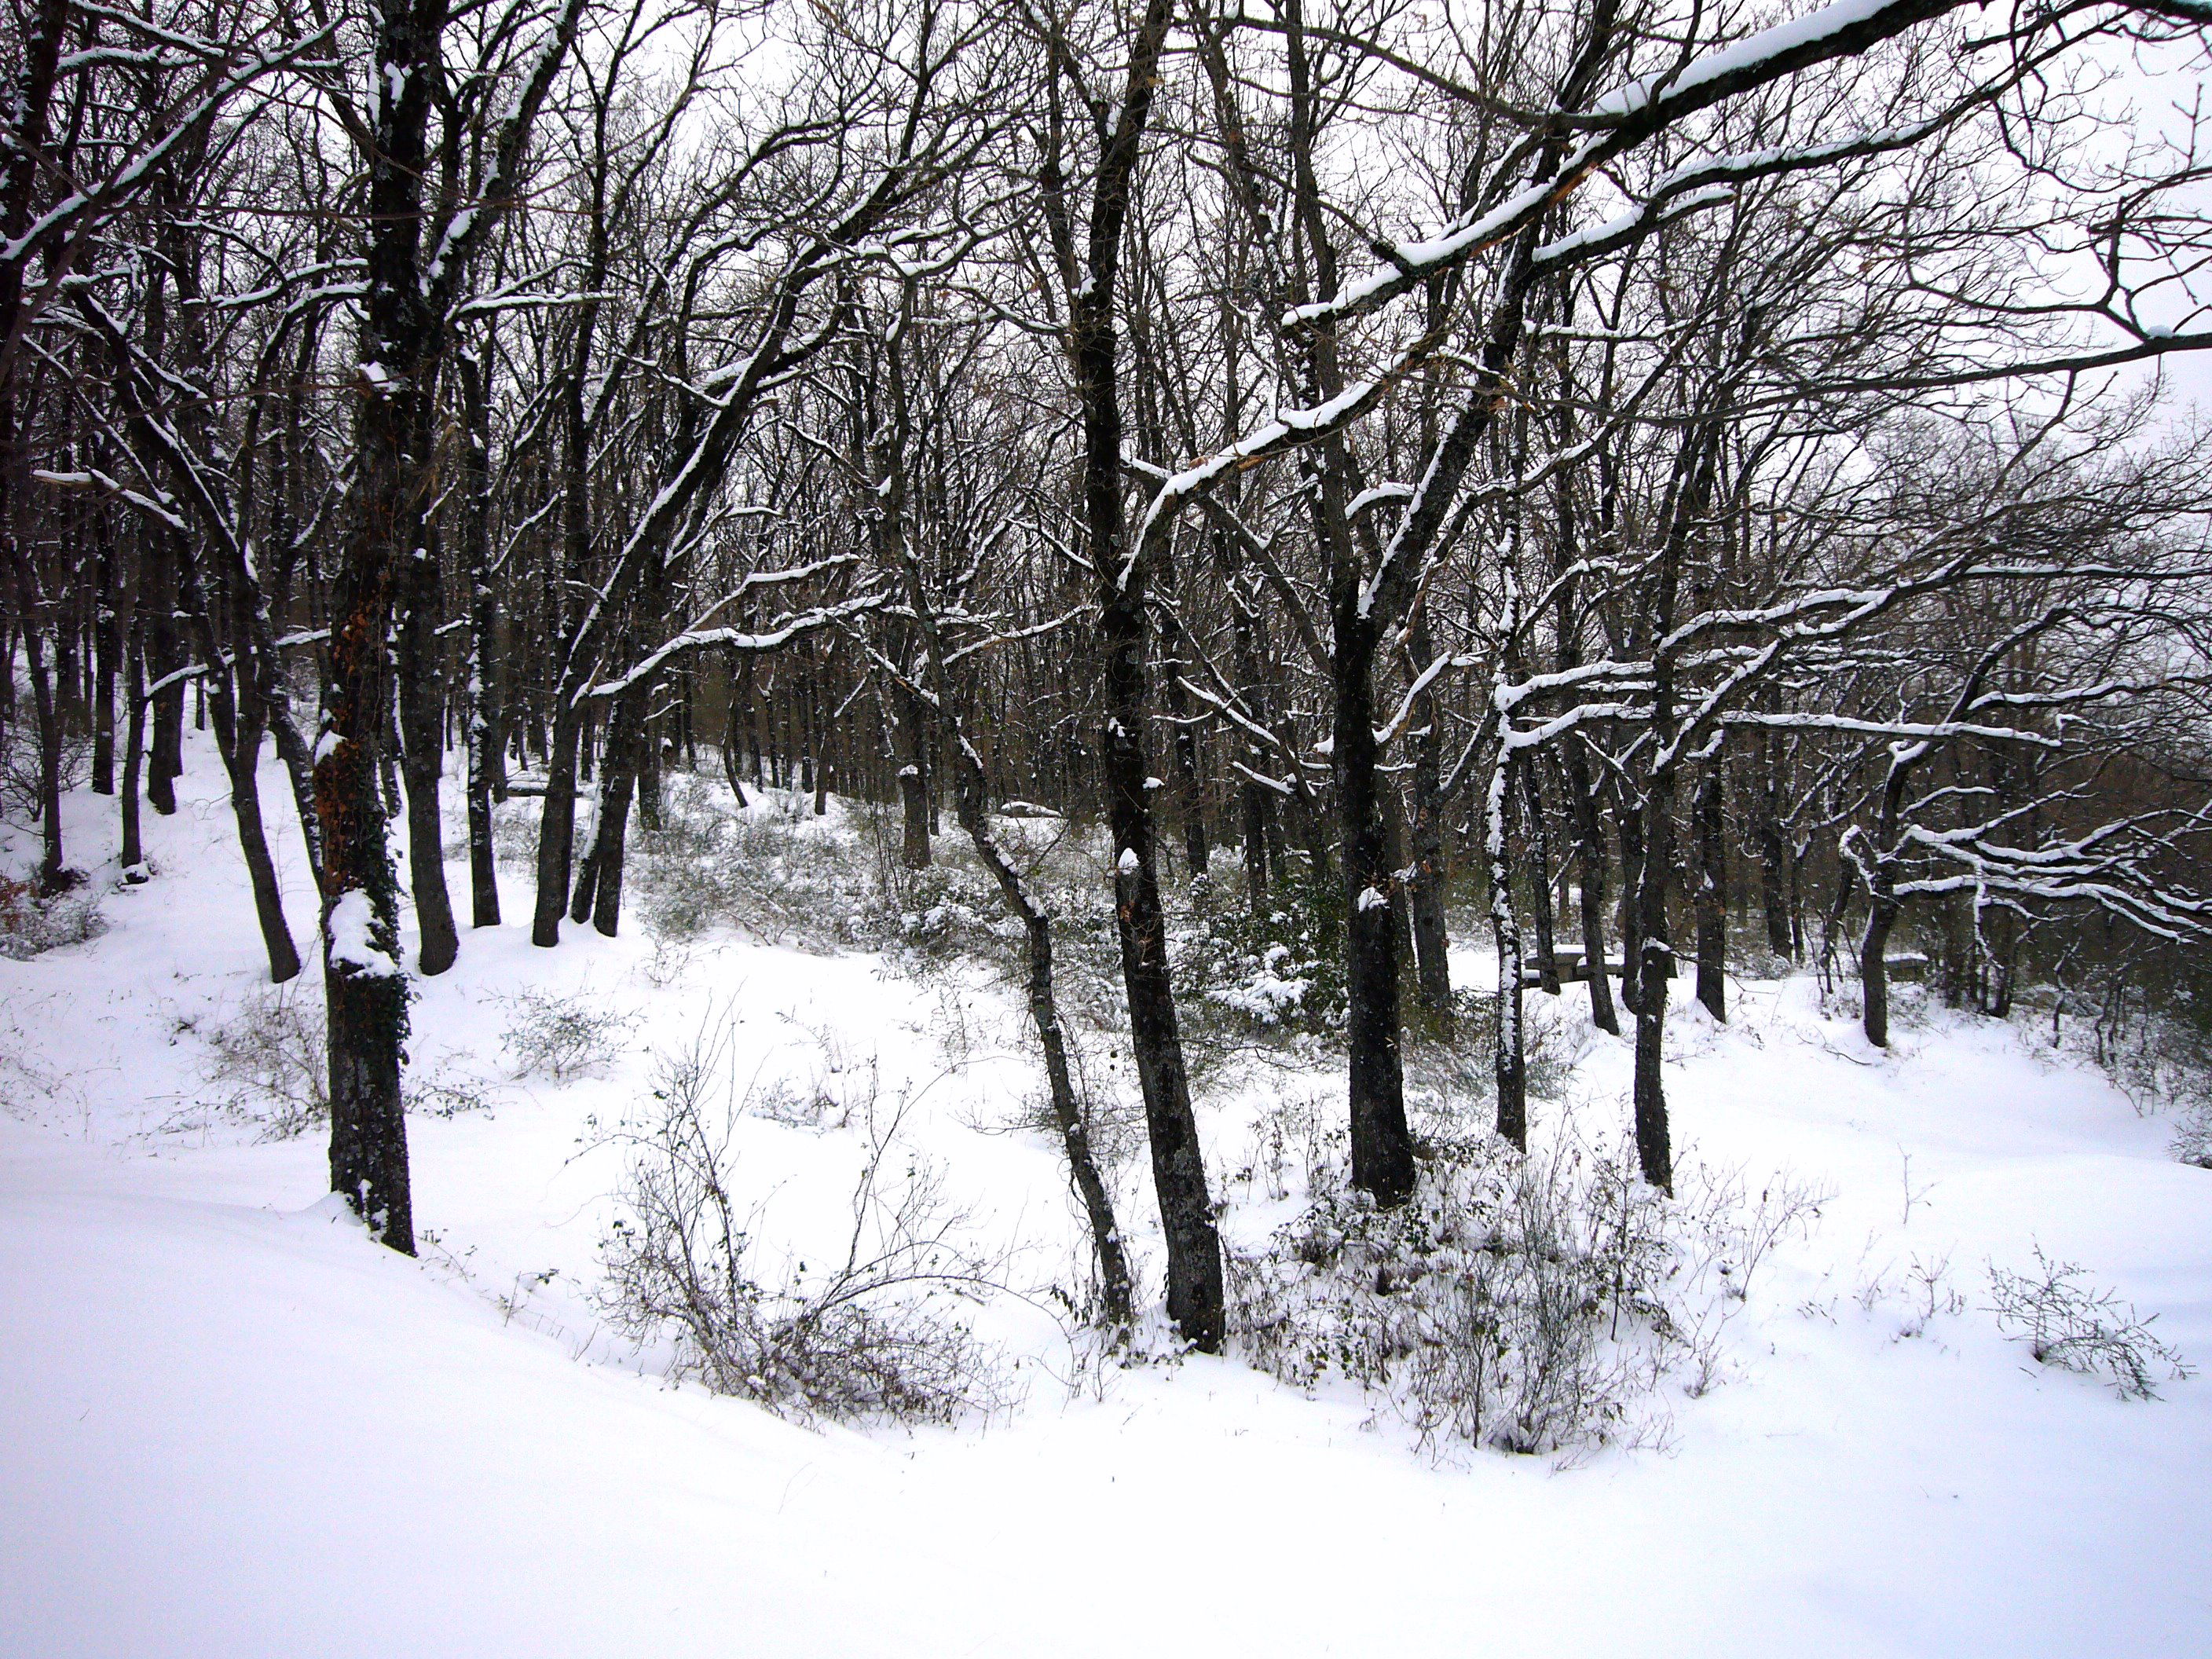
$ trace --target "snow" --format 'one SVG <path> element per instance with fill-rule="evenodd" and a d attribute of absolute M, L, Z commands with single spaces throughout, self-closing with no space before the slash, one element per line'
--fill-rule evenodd
<path fill-rule="evenodd" d="M 1899 0 L 1834 0 L 1833 3 L 1762 30 L 1735 44 L 1698 58 L 1678 75 L 1627 83 L 1599 97 L 1590 106 L 1593 114 L 1621 116 L 1636 112 L 1661 95 L 1678 96 L 1824 40 L 1899 8 Z"/>
<path fill-rule="evenodd" d="M 1013 998 L 972 974 L 914 980 L 866 953 L 822 954 L 711 935 L 681 951 L 572 928 L 554 952 L 527 945 L 527 882 L 507 873 L 507 927 L 465 933 L 457 968 L 416 988 L 410 1076 L 466 1073 L 492 1091 L 493 1110 L 410 1119 L 420 1261 L 379 1249 L 330 1197 L 319 1139 L 265 1140 L 207 1110 L 205 1033 L 262 990 L 258 944 L 213 750 L 191 732 L 179 813 L 145 819 L 150 883 L 106 897 L 105 934 L 0 971 L 0 1652 L 28 1656 L 563 1655 L 1279 1655 L 2151 1656 L 2203 1650 L 2212 1381 L 2178 1382 L 2146 1404 L 2035 1364 L 1987 1315 L 1986 1263 L 2021 1268 L 2039 1243 L 2160 1316 L 2159 1333 L 2200 1364 L 2212 1358 L 2212 1176 L 2165 1156 L 2170 1127 L 2027 1032 L 1904 1001 L 1896 1048 L 1872 1051 L 1805 978 L 1732 983 L 1729 1025 L 1690 1005 L 1669 1019 L 1666 1073 L 1683 1159 L 1832 1188 L 1814 1235 L 1777 1249 L 1724 1334 L 1721 1385 L 1694 1401 L 1670 1388 L 1666 1449 L 1607 1450 L 1571 1471 L 1487 1452 L 1431 1462 L 1401 1425 L 1348 1394 L 1305 1398 L 1227 1357 L 1103 1370 L 1079 1364 L 1054 1321 L 1014 1297 L 979 1311 L 979 1330 L 1021 1364 L 1018 1404 L 986 1425 L 906 1432 L 804 1427 L 663 1379 L 608 1330 L 590 1290 L 620 1161 L 589 1132 L 651 1086 L 651 1060 L 729 1011 L 738 1076 L 906 1096 L 912 1141 L 1042 1280 L 1065 1274 L 1078 1233 L 1050 1138 L 1005 1127 L 1037 1083 Z M 738 1128 L 762 1234 L 800 1249 L 843 1213 L 854 1152 L 849 1130 L 748 1115 Z M 1287 1213 L 1230 1182 L 1261 1104 L 1291 1090 L 1343 1106 L 1334 1066 L 1234 1073 L 1200 1088 L 1200 1125 L 1231 1242 L 1250 1249 Z M 605 1068 L 568 1083 L 514 1078 L 500 1055 L 507 996 L 528 986 L 634 1013 L 638 1024 Z M 1529 1020 L 1573 1060 L 1565 1103 L 1534 1102 L 1536 1131 L 1621 1129 L 1632 1054 L 1589 1030 L 1581 988 L 1529 999 Z M 281 773 L 268 761 L 262 791 L 295 936 L 317 914 Z M 112 854 L 113 802 L 77 793 L 64 807 L 77 864 Z M 1117 1187 L 1124 1227 L 1158 1296 L 1158 1225 L 1137 1167 Z M 1945 1269 L 1964 1310 L 1920 1316 L 1915 1267 Z M 1455 980 L 1479 989 L 1495 979 L 1489 951 L 1459 950 Z M 6 827 L 0 860 L 19 865 L 33 842 Z M 805 833 L 853 834 L 837 812 Z"/>
<path fill-rule="evenodd" d="M 390 975 L 401 970 L 387 953 L 374 942 L 372 931 L 375 921 L 368 893 L 356 888 L 343 894 L 332 907 L 328 920 L 329 957 L 332 963 L 364 975 Z"/>

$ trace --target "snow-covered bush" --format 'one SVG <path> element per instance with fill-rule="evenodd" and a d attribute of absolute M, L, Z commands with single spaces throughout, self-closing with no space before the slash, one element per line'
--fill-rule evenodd
<path fill-rule="evenodd" d="M 604 1066 L 619 1057 L 621 1041 L 637 1024 L 637 1014 L 598 1004 L 581 993 L 565 994 L 529 988 L 497 1000 L 507 1018 L 502 1045 L 513 1060 L 515 1076 L 543 1075 L 556 1082 Z"/>
<path fill-rule="evenodd" d="M 2200 1097 L 2185 1103 L 2178 1113 L 2171 1146 L 2173 1155 L 2180 1161 L 2206 1169 L 2212 1169 L 2212 1097 Z"/>
<path fill-rule="evenodd" d="M 1020 925 L 1010 919 L 996 888 L 981 871 L 942 860 L 921 871 L 902 871 L 883 888 L 868 921 L 882 940 L 902 946 L 908 954 L 934 960 L 967 954 L 1001 957 L 1020 939 Z"/>
<path fill-rule="evenodd" d="M 1350 1188 L 1340 1165 L 1330 1170 L 1300 1217 L 1278 1231 L 1266 1250 L 1236 1263 L 1237 1330 L 1254 1363 L 1293 1385 L 1311 1389 L 1334 1375 L 1389 1401 L 1430 1445 L 1461 1442 L 1518 1452 L 1571 1452 L 1620 1437 L 1631 1428 L 1633 1402 L 1650 1390 L 1683 1346 L 1669 1295 L 1686 1257 L 1679 1211 L 1638 1180 L 1626 1163 L 1565 1143 L 1549 1155 L 1525 1158 L 1494 1139 L 1433 1145 L 1409 1201 L 1386 1212 Z"/>
<path fill-rule="evenodd" d="M 994 1405 L 994 1370 L 957 1313 L 961 1299 L 988 1286 L 988 1268 L 954 1242 L 964 1218 L 948 1206 L 933 1168 L 892 1149 L 896 1122 L 877 1116 L 872 1067 L 844 1112 L 863 1125 L 864 1156 L 842 1256 L 823 1267 L 796 1261 L 778 1273 L 762 1270 L 753 1235 L 757 1220 L 733 1196 L 732 1126 L 756 1104 L 735 1088 L 726 1034 L 706 1033 L 687 1050 L 660 1058 L 651 1101 L 611 1136 L 627 1152 L 617 1212 L 602 1243 L 605 1307 L 618 1330 L 641 1345 L 665 1344 L 672 1373 L 795 1416 L 942 1421 Z"/>
<path fill-rule="evenodd" d="M 2124 1399 L 2154 1400 L 2160 1382 L 2185 1380 L 2194 1374 L 2179 1352 L 2157 1337 L 2149 1328 L 2157 1316 L 2143 1316 L 2110 1290 L 2095 1289 L 2080 1265 L 2051 1260 L 2037 1246 L 2034 1272 L 2019 1274 L 1990 1264 L 1991 1310 L 2005 1333 L 2025 1340 L 2036 1360 L 2103 1379 Z"/>
<path fill-rule="evenodd" d="M 854 921 L 869 905 L 871 884 L 851 846 L 822 820 L 782 810 L 790 798 L 774 792 L 763 795 L 754 811 L 738 813 L 718 780 L 680 775 L 666 779 L 659 830 L 633 823 L 624 878 L 637 912 L 657 939 L 688 940 L 718 927 L 729 927 L 763 939 L 820 948 L 862 942 Z"/>
<path fill-rule="evenodd" d="M 106 928 L 95 894 L 85 885 L 56 895 L 40 896 L 31 885 L 0 877 L 0 957 L 23 961 L 58 947 L 81 943 L 99 935 Z"/>
<path fill-rule="evenodd" d="M 1189 988 L 1192 1016 L 1201 1023 L 1209 1016 L 1251 1032 L 1340 1034 L 1347 1006 L 1341 951 L 1331 944 L 1322 913 L 1293 890 L 1279 895 L 1266 910 L 1256 913 L 1241 905 L 1216 910 L 1199 909 L 1176 942 L 1175 976 L 1177 985 Z"/>

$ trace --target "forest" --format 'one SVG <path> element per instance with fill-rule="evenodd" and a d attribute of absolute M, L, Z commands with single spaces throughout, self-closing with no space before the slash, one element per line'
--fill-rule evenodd
<path fill-rule="evenodd" d="M 2211 1340 L 2212 428 L 2195 399 L 2212 229 L 2199 0 L 13 0 L 0 34 L 0 1109 L 173 1158 L 221 1150 L 221 1200 L 315 1212 L 592 1361 L 823 1426 L 933 1435 L 1032 1413 L 1040 1366 L 1079 1399 L 1233 1374 L 1391 1422 L 1414 1463 L 1662 1457 L 1748 1352 L 1735 1319 L 1759 1266 L 1811 1310 L 1986 1335 L 1991 1389 L 2069 1370 L 2103 1384 L 2063 1409 L 2172 1413 L 2152 1484 L 2174 1498 L 2207 1467 L 2186 1352 Z M 534 1153 L 593 1234 L 557 1272 L 465 1222 L 527 1079 L 573 1101 Z M 1942 1249 L 1915 1231 L 1972 1188 L 1955 1147 L 2027 1157 L 2045 1093 L 2094 1158 Z M 2114 1620 L 2095 1570 L 2029 1600 L 2095 1652 L 2159 1652 L 2188 1594 L 2140 1585 Z M 1955 1654 L 2002 1642 L 1979 1591 L 1835 1651 Z M 1855 1205 L 1880 1216 L 1893 1272 L 1813 1263 Z M 769 1626 L 744 1651 L 907 1651 L 885 1638 Z M 1769 1152 L 1753 1099 L 1865 1130 Z M 1080 1555 L 1085 1498 L 1020 1495 Z M 807 1031 L 799 1073 L 756 1052 L 771 1018 Z M 2130 1211 L 2160 1241 L 2077 1265 Z M 1043 1246 L 989 1219 L 1018 1186 Z M 1235 1651 L 1358 1651 L 1285 1631 Z M 2203 1561 L 2194 1507 L 2164 1547 Z M 52 1591 L 26 1566 L 0 1609 Z M 1976 1455 L 2032 1455 L 2021 1427 Z"/>

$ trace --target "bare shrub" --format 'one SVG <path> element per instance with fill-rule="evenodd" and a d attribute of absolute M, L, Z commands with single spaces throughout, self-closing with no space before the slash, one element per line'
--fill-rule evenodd
<path fill-rule="evenodd" d="M 58 947 L 81 943 L 95 937 L 106 929 L 96 895 L 88 885 L 51 896 L 40 896 L 30 885 L 0 877 L 0 957 L 23 961 Z"/>
<path fill-rule="evenodd" d="M 495 1103 L 492 1087 L 474 1078 L 441 1068 L 420 1078 L 410 1076 L 404 1089 L 406 1110 L 433 1117 L 445 1118 L 491 1112 Z"/>
<path fill-rule="evenodd" d="M 1834 1197 L 1834 1188 L 1808 1185 L 1784 1171 L 1763 1182 L 1755 1198 L 1750 1196 L 1742 1171 L 1686 1161 L 1677 1170 L 1676 1184 L 1686 1217 L 1705 1246 L 1705 1258 L 1721 1281 L 1725 1297 L 1738 1300 L 1747 1299 L 1753 1278 L 1773 1247 L 1789 1237 L 1808 1236 L 1819 1221 L 1823 1206 Z"/>
<path fill-rule="evenodd" d="M 638 1024 L 638 1015 L 616 1008 L 596 1006 L 583 993 L 562 994 L 527 988 L 495 1000 L 505 1012 L 507 1024 L 501 1042 L 513 1062 L 515 1076 L 543 1075 L 558 1082 L 609 1064 L 620 1056 L 622 1039 Z"/>
<path fill-rule="evenodd" d="M 1573 1454 L 1634 1432 L 1633 1402 L 1651 1390 L 1684 1346 L 1669 1291 L 1682 1259 L 1677 1212 L 1619 1159 L 1565 1142 L 1547 1156 L 1527 1158 L 1490 1139 L 1437 1146 L 1423 1168 L 1413 1198 L 1395 1210 L 1379 1211 L 1333 1167 L 1301 1216 L 1279 1231 L 1266 1252 L 1236 1261 L 1237 1328 L 1253 1362 L 1293 1385 L 1311 1388 L 1333 1374 L 1388 1399 L 1432 1449 L 1453 1441 L 1523 1453 Z"/>
<path fill-rule="evenodd" d="M 2154 1400 L 2158 1382 L 2185 1380 L 2194 1373 L 2179 1352 L 2152 1334 L 2156 1315 L 2144 1316 L 2108 1289 L 2095 1289 L 2080 1265 L 2049 1259 L 2039 1246 L 2034 1248 L 2035 1268 L 2032 1273 L 2015 1273 L 1991 1264 L 1989 1268 L 1993 1312 L 2005 1334 L 2025 1339 L 2037 1361 L 2098 1377 L 2112 1384 L 2122 1399 Z"/>
<path fill-rule="evenodd" d="M 327 1121 L 329 1114 L 327 1041 L 322 1000 L 300 978 L 283 985 L 257 987 L 248 992 L 230 1018 L 196 1030 L 210 1051 L 204 1074 L 211 1091 L 206 1104 L 221 1118 L 256 1126 L 264 1139 L 289 1139 Z"/>
<path fill-rule="evenodd" d="M 2170 1150 L 2179 1161 L 2205 1169 L 2212 1169 L 2212 1097 L 2198 1097 L 2184 1103 L 2178 1112 Z"/>
<path fill-rule="evenodd" d="M 1297 1192 L 1317 1191 L 1348 1153 L 1348 1133 L 1342 1110 L 1326 1094 L 1308 1091 L 1290 1091 L 1276 1097 L 1253 1122 L 1243 1164 L 1230 1177 L 1236 1183 L 1256 1187 L 1270 1200 L 1283 1200 Z"/>
<path fill-rule="evenodd" d="M 800 1261 L 772 1276 L 757 1268 L 753 1214 L 742 1213 L 732 1191 L 733 1122 L 758 1104 L 735 1087 L 726 1024 L 658 1061 L 651 1105 L 612 1134 L 628 1154 L 617 1215 L 602 1243 L 605 1306 L 619 1330 L 635 1341 L 672 1344 L 672 1373 L 797 1417 L 943 1421 L 995 1405 L 994 1370 L 957 1307 L 992 1286 L 989 1268 L 954 1242 L 966 1218 L 948 1205 L 934 1167 L 893 1150 L 898 1115 L 879 1115 L 872 1067 L 866 1073 L 862 1098 L 845 1103 L 861 1123 L 866 1146 L 842 1258 L 821 1269 Z"/>
<path fill-rule="evenodd" d="M 179 1029 L 198 1036 L 209 1051 L 201 1073 L 209 1090 L 192 1108 L 170 1120 L 167 1128 L 198 1130 L 222 1122 L 251 1127 L 263 1140 L 292 1139 L 328 1122 L 326 1024 L 322 997 L 310 980 L 296 979 L 284 985 L 252 988 L 228 1017 L 208 1023 L 185 1020 Z M 448 1054 L 436 1065 L 409 1072 L 404 1082 L 405 1107 L 410 1113 L 443 1118 L 489 1111 L 494 1103 L 491 1088 L 453 1066 L 466 1054 Z"/>

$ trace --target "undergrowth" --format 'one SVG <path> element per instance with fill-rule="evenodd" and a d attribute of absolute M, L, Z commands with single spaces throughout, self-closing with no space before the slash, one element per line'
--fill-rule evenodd
<path fill-rule="evenodd" d="M 884 1107 L 874 1067 L 844 1069 L 847 1089 L 794 1091 L 738 1086 L 727 1023 L 705 1029 L 688 1048 L 659 1058 L 651 1097 L 601 1139 L 623 1149 L 625 1164 L 616 1215 L 602 1240 L 603 1305 L 618 1332 L 643 1346 L 660 1346 L 672 1374 L 799 1418 L 945 1421 L 999 1406 L 996 1364 L 972 1336 L 963 1304 L 994 1289 L 994 1267 L 958 1243 L 969 1218 L 948 1204 L 936 1169 L 897 1145 L 901 1106 Z M 738 1200 L 737 1123 L 747 1115 L 789 1122 L 793 1102 L 806 1097 L 809 1122 L 850 1124 L 862 1152 L 842 1249 L 826 1261 L 765 1262 L 754 1238 L 758 1216 Z"/>

